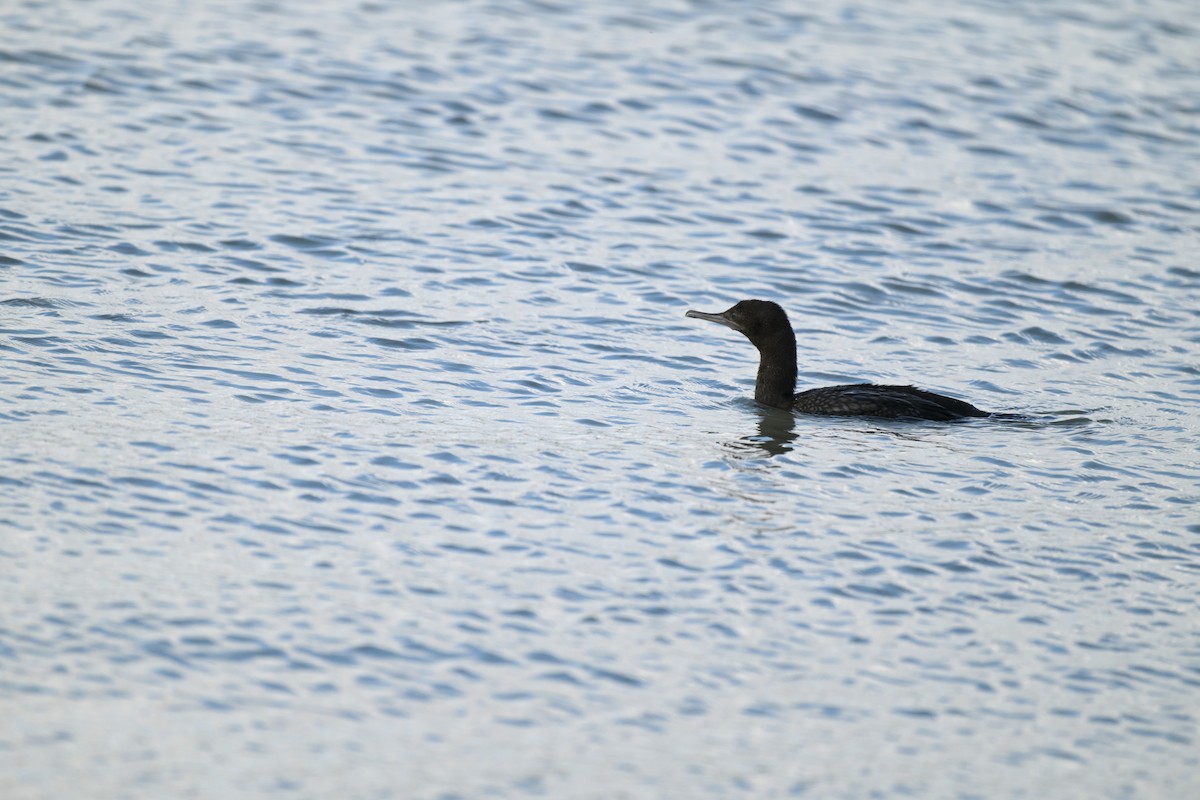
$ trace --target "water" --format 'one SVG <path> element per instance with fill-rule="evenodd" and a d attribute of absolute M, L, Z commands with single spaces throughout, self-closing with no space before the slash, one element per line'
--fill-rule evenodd
<path fill-rule="evenodd" d="M 1187 797 L 1200 791 L 1200 416 L 1200 138 L 1200 10 L 1181 2 L 761 3 L 142 3 L 11 3 L 0 14 L 0 486 L 0 793 L 5 797 L 389 798 L 566 797 Z M 753 404 L 754 349 L 734 332 L 683 317 L 685 309 L 720 310 L 745 296 L 779 300 L 798 329 L 802 387 L 852 381 L 912 382 L 1027 418 L 942 424 L 792 417 Z"/>

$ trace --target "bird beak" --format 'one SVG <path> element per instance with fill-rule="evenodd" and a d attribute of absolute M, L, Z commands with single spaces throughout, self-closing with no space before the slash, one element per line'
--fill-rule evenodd
<path fill-rule="evenodd" d="M 701 319 L 718 323 L 741 333 L 743 329 L 733 322 L 725 315 L 728 312 L 716 313 L 703 312 L 690 310 L 686 312 L 686 317 Z"/>

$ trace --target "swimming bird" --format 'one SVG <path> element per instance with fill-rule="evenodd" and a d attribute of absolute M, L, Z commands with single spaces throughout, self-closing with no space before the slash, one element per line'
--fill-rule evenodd
<path fill-rule="evenodd" d="M 751 299 L 741 301 L 724 312 L 714 313 L 689 310 L 685 316 L 716 322 L 744 334 L 759 350 L 760 360 L 755 389 L 755 400 L 765 405 L 807 414 L 921 419 L 943 421 L 967 417 L 986 417 L 990 414 L 965 401 L 908 386 L 865 384 L 840 385 L 795 392 L 797 374 L 795 334 L 784 309 L 774 302 Z"/>

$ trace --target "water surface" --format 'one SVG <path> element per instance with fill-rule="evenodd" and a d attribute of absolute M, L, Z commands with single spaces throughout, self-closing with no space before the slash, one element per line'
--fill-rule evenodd
<path fill-rule="evenodd" d="M 100 0 L 87 4 L 15 3 L 0 13 L 0 527 L 0 792 L 5 798 L 90 797 L 474 798 L 479 797 L 1185 797 L 1200 791 L 1200 488 L 1200 146 L 1200 14 L 1189 2 L 547 3 L 542 2 L 153 4 Z M 1025 418 L 942 424 L 796 417 L 753 404 L 754 349 L 736 333 L 683 317 L 688 308 L 717 311 L 747 296 L 780 301 L 798 329 L 801 387 L 851 381 L 912 382 Z"/>

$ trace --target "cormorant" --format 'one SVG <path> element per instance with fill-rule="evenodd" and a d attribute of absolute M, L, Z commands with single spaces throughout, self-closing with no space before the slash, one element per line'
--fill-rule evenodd
<path fill-rule="evenodd" d="M 967 402 L 908 386 L 864 384 L 841 385 L 812 389 L 795 394 L 797 372 L 795 335 L 785 311 L 775 302 L 751 299 L 741 301 L 721 314 L 689 310 L 685 316 L 717 322 L 743 334 L 759 349 L 760 361 L 755 390 L 755 400 L 763 404 L 807 414 L 907 418 L 943 421 L 967 417 L 986 417 L 991 415 Z"/>

